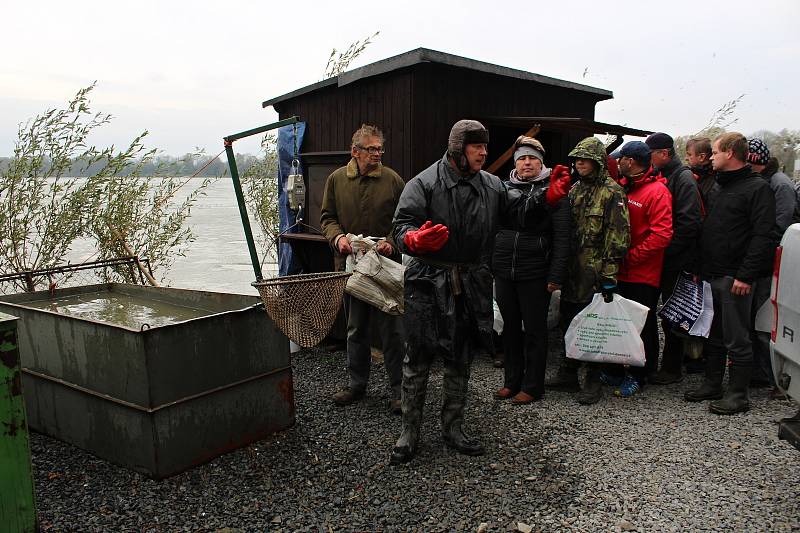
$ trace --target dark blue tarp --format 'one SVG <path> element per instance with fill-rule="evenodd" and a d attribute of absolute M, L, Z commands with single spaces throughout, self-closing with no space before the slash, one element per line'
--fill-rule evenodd
<path fill-rule="evenodd" d="M 301 230 L 296 227 L 292 227 L 296 221 L 296 213 L 290 209 L 286 192 L 286 184 L 287 176 L 291 174 L 291 167 L 292 161 L 295 157 L 295 145 L 299 153 L 302 144 L 306 123 L 299 122 L 294 125 L 285 126 L 278 129 L 277 147 L 278 153 L 278 169 L 277 184 L 279 192 L 279 223 L 280 233 L 295 233 Z M 279 275 L 282 276 L 296 273 L 291 246 L 287 243 L 278 242 L 278 252 Z M 296 144 L 294 137 L 296 132 L 297 137 Z M 299 172 L 303 172 L 302 167 Z"/>

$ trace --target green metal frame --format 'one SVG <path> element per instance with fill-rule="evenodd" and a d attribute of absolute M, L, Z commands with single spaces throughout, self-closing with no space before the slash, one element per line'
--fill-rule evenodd
<path fill-rule="evenodd" d="M 300 121 L 296 115 L 286 119 L 263 126 L 227 136 L 223 138 L 224 144 L 240 214 L 241 219 L 255 276 L 257 281 L 263 280 L 263 276 L 247 211 L 233 149 L 233 142 L 237 140 L 259 134 L 288 125 L 294 124 Z"/>
<path fill-rule="evenodd" d="M 0 531 L 10 531 L 26 533 L 37 531 L 37 517 L 36 513 L 30 451 L 29 435 L 21 386 L 21 373 L 19 351 L 17 341 L 17 318 L 0 312 Z"/>

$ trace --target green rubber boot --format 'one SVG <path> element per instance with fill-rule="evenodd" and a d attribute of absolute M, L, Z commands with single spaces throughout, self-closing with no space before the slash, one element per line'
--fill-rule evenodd
<path fill-rule="evenodd" d="M 730 372 L 728 388 L 723 398 L 709 403 L 709 410 L 713 413 L 723 415 L 731 415 L 749 410 L 749 404 L 748 389 L 752 373 L 752 367 L 748 366 L 737 366 L 730 367 Z"/>

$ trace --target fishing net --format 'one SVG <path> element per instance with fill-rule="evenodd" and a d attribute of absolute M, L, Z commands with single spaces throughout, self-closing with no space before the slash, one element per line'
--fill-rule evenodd
<path fill-rule="evenodd" d="M 290 339 L 304 348 L 315 346 L 328 334 L 335 320 L 340 307 L 347 278 L 352 274 L 341 272 L 326 272 L 279 277 L 251 283 L 259 292 L 267 312 L 280 330 Z"/>

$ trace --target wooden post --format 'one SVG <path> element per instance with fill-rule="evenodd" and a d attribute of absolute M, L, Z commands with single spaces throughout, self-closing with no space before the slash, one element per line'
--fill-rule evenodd
<path fill-rule="evenodd" d="M 34 488 L 31 464 L 29 436 L 21 384 L 21 369 L 17 339 L 17 318 L 0 313 L 0 506 L 0 530 L 27 533 L 36 532 L 37 519 L 34 496 Z"/>
<path fill-rule="evenodd" d="M 501 156 L 486 169 L 487 172 L 494 174 L 512 157 L 514 149 L 513 144 L 509 149 L 504 152 Z M 534 137 L 538 134 L 541 128 L 539 124 L 536 124 L 524 134 L 525 136 Z"/>

